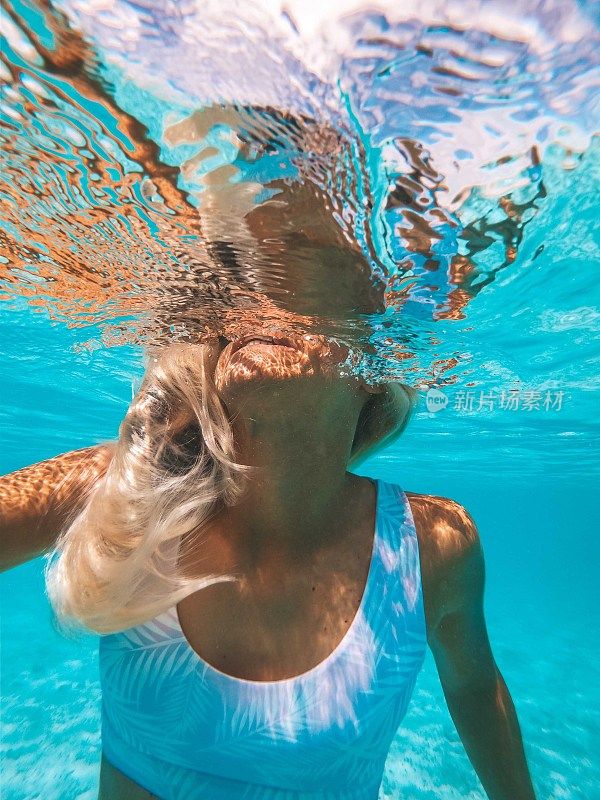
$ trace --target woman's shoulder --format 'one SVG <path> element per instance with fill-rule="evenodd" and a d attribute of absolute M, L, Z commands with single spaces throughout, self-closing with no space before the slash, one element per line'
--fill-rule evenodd
<path fill-rule="evenodd" d="M 412 511 L 419 546 L 423 592 L 428 632 L 434 630 L 447 615 L 476 604 L 484 582 L 484 559 L 476 524 L 466 508 L 455 500 L 440 496 L 405 492 Z"/>
<path fill-rule="evenodd" d="M 441 496 L 404 491 L 411 509 L 421 553 L 421 559 L 424 569 L 439 576 L 447 574 L 449 570 L 456 571 L 464 561 L 471 559 L 474 552 L 479 551 L 480 547 L 479 536 L 475 522 L 467 509 L 461 504 L 453 499 Z"/>
<path fill-rule="evenodd" d="M 468 538 L 476 533 L 475 523 L 467 509 L 457 501 L 447 497 L 435 495 L 417 493 L 404 490 L 415 520 L 415 524 L 423 524 L 427 527 L 431 526 L 439 531 L 441 525 L 446 533 L 450 530 L 458 534 L 463 538 Z"/>

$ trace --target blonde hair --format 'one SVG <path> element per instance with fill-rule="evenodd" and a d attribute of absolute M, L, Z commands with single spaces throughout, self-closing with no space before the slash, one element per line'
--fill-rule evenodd
<path fill-rule="evenodd" d="M 142 384 L 121 424 L 114 454 L 106 474 L 94 486 L 83 509 L 60 536 L 46 567 L 46 588 L 60 627 L 66 632 L 82 626 L 97 633 L 110 633 L 138 625 L 169 609 L 193 591 L 219 582 L 237 580 L 234 575 L 185 576 L 178 559 L 181 543 L 192 542 L 203 525 L 225 505 L 233 505 L 242 492 L 250 467 L 236 463 L 231 423 L 212 380 L 218 352 L 210 345 L 176 345 L 167 347 L 151 359 Z M 376 447 L 397 437 L 406 425 L 413 403 L 412 390 L 399 384 L 387 384 L 384 391 L 368 401 L 359 418 L 350 463 L 353 467 Z"/>

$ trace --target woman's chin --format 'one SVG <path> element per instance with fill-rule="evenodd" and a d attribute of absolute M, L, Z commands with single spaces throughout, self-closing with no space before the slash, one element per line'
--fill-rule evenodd
<path fill-rule="evenodd" d="M 236 351 L 225 359 L 224 364 L 219 361 L 215 374 L 215 382 L 216 386 L 227 384 L 246 384 L 250 382 L 281 381 L 297 378 L 314 374 L 314 367 L 306 353 L 287 346 L 253 343 Z"/>

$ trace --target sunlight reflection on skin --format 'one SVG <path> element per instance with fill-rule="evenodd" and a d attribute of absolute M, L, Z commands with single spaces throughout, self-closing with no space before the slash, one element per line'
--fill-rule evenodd
<path fill-rule="evenodd" d="M 235 341 L 231 342 L 221 351 L 216 365 L 214 379 L 217 390 L 222 394 L 236 385 L 250 381 L 263 380 L 268 381 L 320 376 L 339 377 L 340 366 L 348 356 L 348 349 L 322 336 L 313 336 L 285 335 L 290 341 L 290 347 L 276 345 L 253 343 L 235 351 Z M 245 335 L 278 335 L 270 331 L 262 331 L 258 325 Z"/>
<path fill-rule="evenodd" d="M 283 727 L 287 736 L 294 740 L 301 730 L 325 731 L 333 725 L 343 728 L 351 723 L 357 733 L 361 722 L 356 716 L 356 694 L 367 690 L 372 683 L 376 662 L 377 649 L 375 635 L 361 613 L 355 621 L 340 650 L 336 649 L 328 659 L 318 665 L 318 681 L 311 681 L 310 674 L 279 683 L 276 693 L 258 693 L 255 684 L 242 682 L 237 686 L 238 707 L 256 716 L 269 729 L 275 731 Z M 282 720 L 281 708 L 287 709 L 289 713 Z M 321 670 L 325 661 L 328 665 L 327 670 Z"/>
<path fill-rule="evenodd" d="M 10 562 L 12 547 L 17 554 L 22 550 L 23 541 L 27 541 L 33 558 L 53 545 L 57 534 L 74 510 L 73 506 L 82 503 L 96 481 L 102 477 L 108 468 L 115 448 L 111 443 L 69 452 L 23 468 L 3 477 L 0 483 L 0 519 L 3 525 L 10 525 L 15 531 L 14 536 L 3 541 L 3 558 Z"/>

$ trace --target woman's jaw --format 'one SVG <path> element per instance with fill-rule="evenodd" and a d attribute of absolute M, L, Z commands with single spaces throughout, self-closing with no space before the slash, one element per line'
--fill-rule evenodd
<path fill-rule="evenodd" d="M 248 334 L 242 338 L 227 342 L 219 352 L 214 373 L 215 387 L 238 434 L 265 441 L 285 435 L 285 431 L 295 439 L 296 446 L 302 438 L 306 445 L 318 430 L 332 430 L 344 419 L 351 428 L 366 398 L 359 379 L 341 369 L 348 356 L 348 349 L 322 336 L 301 336 L 266 334 L 260 332 Z"/>

